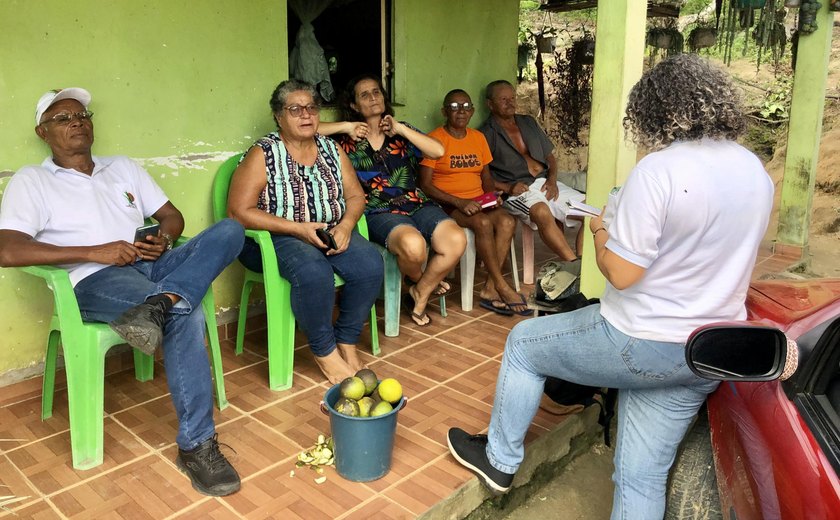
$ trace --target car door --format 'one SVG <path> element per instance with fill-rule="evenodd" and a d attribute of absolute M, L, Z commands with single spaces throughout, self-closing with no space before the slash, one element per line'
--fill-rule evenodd
<path fill-rule="evenodd" d="M 760 383 L 724 382 L 709 399 L 709 416 L 713 448 L 724 517 L 742 519 L 803 518 L 840 519 L 840 416 L 840 320 L 835 314 L 798 338 L 800 349 L 800 366 L 793 378 L 785 382 L 773 381 Z"/>

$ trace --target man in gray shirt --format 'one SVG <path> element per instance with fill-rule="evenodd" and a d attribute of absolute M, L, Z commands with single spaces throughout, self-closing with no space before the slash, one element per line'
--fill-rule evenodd
<path fill-rule="evenodd" d="M 497 189 L 510 195 L 504 204 L 505 209 L 528 225 L 536 227 L 544 243 L 563 260 L 574 260 L 577 256 L 565 239 L 564 226 L 581 229 L 581 221 L 574 217 L 567 217 L 569 200 L 583 201 L 583 194 L 557 181 L 556 161 L 553 155 L 554 146 L 532 116 L 516 114 L 516 97 L 514 87 L 506 80 L 497 80 L 488 84 L 485 91 L 486 102 L 492 114 L 478 129 L 484 133 L 494 158 L 489 167 Z M 579 233 L 575 250 L 581 250 Z"/>

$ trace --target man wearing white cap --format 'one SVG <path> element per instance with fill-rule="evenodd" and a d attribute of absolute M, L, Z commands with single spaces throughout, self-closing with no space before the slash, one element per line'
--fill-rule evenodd
<path fill-rule="evenodd" d="M 94 139 L 90 93 L 80 88 L 68 88 L 46 92 L 36 104 L 35 133 L 50 147 L 52 155 L 37 166 L 22 167 L 8 182 L 0 208 L 0 266 L 57 265 L 67 269 L 84 320 L 106 322 L 132 346 L 150 355 L 162 346 L 168 383 L 179 421 L 177 466 L 190 477 L 194 488 L 207 495 L 222 496 L 240 489 L 240 477 L 219 450 L 213 417 L 212 385 L 204 335 L 205 324 L 200 302 L 215 277 L 239 254 L 245 237 L 242 226 L 230 219 L 217 223 L 175 250 L 171 246 L 184 230 L 183 216 L 141 166 L 124 156 L 101 157 L 90 154 Z M 137 236 L 135 231 L 149 217 L 159 222 L 159 231 Z"/>

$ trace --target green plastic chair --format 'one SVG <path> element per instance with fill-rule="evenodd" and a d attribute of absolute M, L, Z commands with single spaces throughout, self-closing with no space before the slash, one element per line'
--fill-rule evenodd
<path fill-rule="evenodd" d="M 240 304 L 235 351 L 237 355 L 242 354 L 245 334 L 249 296 L 255 284 L 264 284 L 265 290 L 268 336 L 269 387 L 276 392 L 292 387 L 293 368 L 295 320 L 290 301 L 291 284 L 280 276 L 274 247 L 269 231 L 246 229 L 244 234 L 256 241 L 260 249 L 264 273 L 259 273 L 246 268 Z M 213 209 L 214 217 L 217 222 L 226 218 L 228 193 L 232 176 L 243 154 L 237 154 L 225 161 L 219 168 L 213 183 Z M 370 331 L 372 354 L 378 356 L 380 352 L 375 305 L 370 312 Z M 364 238 L 368 237 L 366 222 L 362 216 L 357 225 L 357 230 Z M 336 288 L 343 285 L 344 281 L 336 274 L 335 279 Z"/>
<path fill-rule="evenodd" d="M 54 298 L 54 310 L 50 323 L 42 390 L 42 421 L 52 416 L 57 354 L 59 342 L 63 345 L 67 381 L 72 459 L 74 468 L 80 470 L 90 469 L 103 463 L 104 371 L 105 355 L 112 346 L 125 343 L 106 323 L 83 322 L 67 270 L 52 266 L 27 266 L 16 269 L 43 279 L 52 291 Z M 220 347 L 215 316 L 215 305 L 211 287 L 202 301 L 210 346 L 212 371 L 218 407 L 223 410 L 228 404 L 225 393 Z M 151 380 L 154 375 L 154 358 L 133 348 L 136 380 L 141 381 Z M 187 241 L 182 237 L 177 244 Z"/>
<path fill-rule="evenodd" d="M 374 243 L 383 258 L 384 264 L 384 277 L 383 290 L 384 308 L 385 336 L 390 337 L 395 337 L 399 335 L 400 325 L 400 310 L 402 291 L 401 285 L 402 285 L 403 276 L 399 269 L 396 256 L 379 244 Z M 445 296 L 439 296 L 440 313 L 443 318 L 447 316 Z"/>

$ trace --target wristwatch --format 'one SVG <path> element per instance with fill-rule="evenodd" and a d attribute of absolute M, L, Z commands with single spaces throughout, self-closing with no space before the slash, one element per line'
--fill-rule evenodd
<path fill-rule="evenodd" d="M 172 235 L 165 233 L 161 235 L 165 242 L 165 251 L 168 251 L 172 249 L 174 241 Z"/>

